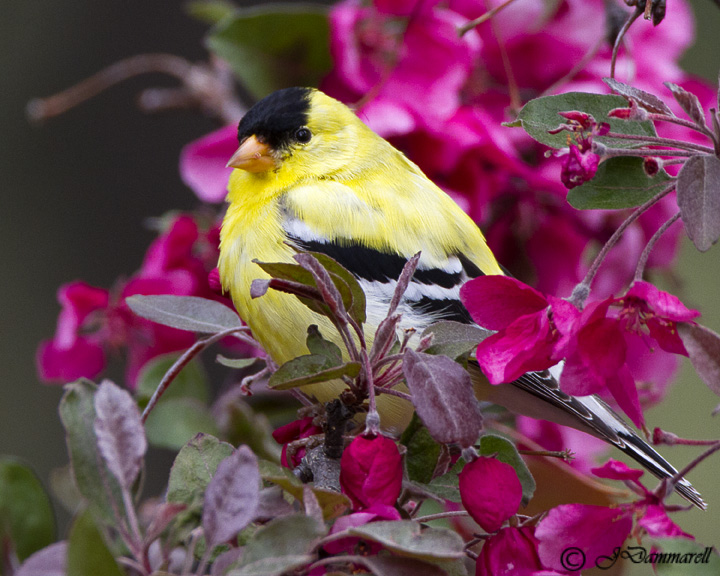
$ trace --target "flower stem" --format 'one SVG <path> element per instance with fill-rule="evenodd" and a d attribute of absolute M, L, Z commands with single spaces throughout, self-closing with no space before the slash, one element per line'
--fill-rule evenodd
<path fill-rule="evenodd" d="M 601 265 L 609 252 L 618 242 L 627 228 L 652 206 L 675 189 L 675 181 L 672 181 L 668 186 L 655 196 L 634 210 L 628 217 L 615 231 L 602 248 L 600 252 L 596 257 L 582 282 L 575 287 L 572 294 L 568 300 L 581 310 L 589 293 L 592 283 Z"/>
<path fill-rule="evenodd" d="M 617 56 L 620 45 L 630 27 L 642 13 L 642 10 L 636 8 L 635 12 L 628 17 L 619 32 L 615 40 L 612 52 L 610 75 L 611 78 L 615 79 L 615 72 Z"/>
<path fill-rule="evenodd" d="M 420 522 L 428 522 L 434 520 L 449 518 L 458 517 L 469 517 L 469 512 L 462 510 L 464 511 L 448 511 L 419 517 L 414 519 L 415 521 Z"/>
<path fill-rule="evenodd" d="M 628 140 L 640 141 L 652 145 L 672 147 L 693 151 L 697 151 L 708 154 L 713 154 L 714 150 L 709 147 L 694 143 L 671 139 L 651 136 L 626 134 L 609 132 L 603 136 L 606 138 L 614 138 Z"/>
<path fill-rule="evenodd" d="M 680 212 L 678 211 L 661 226 L 650 239 L 644 249 L 638 261 L 634 277 L 634 281 L 642 280 L 649 256 L 654 247 L 661 237 L 681 216 Z"/>
<path fill-rule="evenodd" d="M 473 20 L 458 28 L 458 35 L 461 37 L 469 31 L 474 28 L 493 17 L 502 10 L 514 2 L 516 0 L 506 0 L 505 2 L 489 10 L 481 16 Z"/>
<path fill-rule="evenodd" d="M 694 122 L 676 117 L 657 113 L 650 113 L 647 118 L 653 122 L 662 121 L 678 125 L 701 133 L 711 138 L 715 143 L 715 135 L 711 130 L 704 126 L 699 125 Z"/>
<path fill-rule="evenodd" d="M 203 340 L 198 341 L 182 354 L 165 374 L 149 401 L 142 414 L 142 420 L 144 424 L 147 418 L 152 410 L 165 392 L 171 383 L 185 366 L 197 355 L 207 347 L 220 340 L 239 331 L 248 330 L 244 327 L 240 328 L 232 328 L 215 334 Z"/>

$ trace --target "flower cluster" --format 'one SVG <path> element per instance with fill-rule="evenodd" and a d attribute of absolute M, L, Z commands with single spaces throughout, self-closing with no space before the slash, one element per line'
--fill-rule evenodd
<path fill-rule="evenodd" d="M 471 280 L 461 288 L 461 299 L 477 324 L 497 332 L 481 342 L 477 350 L 478 361 L 491 383 L 498 384 L 513 381 L 529 371 L 543 371 L 565 360 L 559 386 L 567 393 L 580 396 L 592 394 L 610 395 L 636 425 L 643 426 L 644 422 L 635 380 L 644 379 L 657 356 L 664 356 L 655 350 L 688 356 L 677 330 L 678 323 L 689 323 L 700 314 L 696 311 L 688 309 L 675 297 L 643 281 L 636 281 L 622 298 L 610 298 L 590 303 L 581 311 L 568 301 L 543 294 L 513 278 L 487 276 Z"/>
<path fill-rule="evenodd" d="M 566 184 L 575 185 L 592 176 L 599 158 L 577 142 L 563 159 L 544 158 L 540 147 L 519 131 L 502 128 L 501 123 L 512 119 L 521 103 L 544 94 L 574 91 L 605 93 L 609 90 L 600 80 L 610 68 L 612 32 L 626 15 L 619 5 L 593 0 L 587 2 L 572 0 L 555 5 L 550 12 L 541 0 L 513 3 L 462 36 L 447 33 L 448 27 L 463 26 L 501 3 L 468 0 L 440 3 L 436 1 L 363 3 L 348 0 L 334 7 L 331 16 L 334 69 L 321 87 L 330 94 L 359 107 L 358 113 L 371 127 L 400 147 L 483 227 L 496 255 L 516 276 L 533 283 L 542 291 L 558 295 L 568 294 L 587 269 L 583 256 L 593 241 L 604 242 L 618 222 L 613 214 L 581 214 L 564 203 L 565 187 L 558 184 L 558 163 Z M 692 22 L 688 6 L 680 1 L 673 6 L 672 26 L 636 26 L 630 28 L 625 45 L 633 49 L 620 51 L 616 67 L 618 76 L 646 89 L 659 90 L 662 78 L 677 83 L 698 83 L 681 70 L 676 61 L 692 39 Z M 638 254 L 668 211 L 658 208 L 636 224 L 613 256 L 630 251 Z M 667 266 L 676 252 L 678 233 L 658 247 L 650 266 Z M 626 266 L 605 275 L 604 295 L 618 290 L 627 282 Z M 663 59 L 644 58 L 642 67 L 635 60 L 662 44 Z M 712 103 L 712 91 L 707 87 L 705 103 Z M 696 139 L 689 129 L 683 137 Z"/>
<path fill-rule="evenodd" d="M 53 339 L 42 342 L 37 353 L 37 363 L 41 378 L 48 382 L 66 383 L 82 377 L 93 378 L 103 371 L 109 355 L 127 350 L 126 379 L 129 387 L 134 388 L 139 371 L 147 361 L 160 355 L 188 348 L 195 341 L 192 333 L 164 326 L 138 317 L 127 306 L 124 299 L 133 295 L 168 294 L 217 298 L 208 286 L 208 273 L 217 261 L 219 234 L 218 226 L 202 231 L 191 215 L 179 215 L 170 220 L 162 234 L 150 246 L 140 269 L 128 279 L 120 282 L 111 290 L 95 287 L 79 280 L 59 287 L 58 298 L 62 308 Z"/>

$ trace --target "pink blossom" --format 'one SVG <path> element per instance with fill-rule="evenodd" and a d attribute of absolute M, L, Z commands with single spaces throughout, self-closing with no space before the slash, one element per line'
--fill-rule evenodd
<path fill-rule="evenodd" d="M 539 543 L 534 534 L 535 528 L 531 526 L 507 527 L 502 529 L 490 538 L 486 540 L 476 562 L 476 576 L 532 576 L 538 573 L 543 567 L 540 562 L 537 549 Z"/>
<path fill-rule="evenodd" d="M 633 525 L 632 512 L 625 508 L 612 508 L 600 506 L 577 504 L 567 504 L 552 508 L 536 527 L 535 536 L 539 542 L 538 551 L 539 557 L 544 567 L 564 572 L 569 566 L 578 571 L 594 567 L 595 560 L 604 556 L 612 556 L 614 550 L 620 547 L 629 535 Z M 567 551 L 576 548 L 578 552 L 574 559 L 568 558 Z"/>
<path fill-rule="evenodd" d="M 647 489 L 639 480 L 644 474 L 643 470 L 634 469 L 621 462 L 611 459 L 602 466 L 592 470 L 593 474 L 601 478 L 617 480 L 633 484 L 638 492 L 643 497 L 627 506 L 637 518 L 637 526 L 652 538 L 668 538 L 681 537 L 694 538 L 689 534 L 683 531 L 668 516 L 666 507 L 655 493 Z"/>
<path fill-rule="evenodd" d="M 110 354 L 122 349 L 127 353 L 126 374 L 128 386 L 134 387 L 139 371 L 147 361 L 160 355 L 189 347 L 196 340 L 193 334 L 148 321 L 134 314 L 125 303 L 126 298 L 133 295 L 173 294 L 212 297 L 207 281 L 207 262 L 197 254 L 202 254 L 214 264 L 217 258 L 217 234 L 212 231 L 200 234 L 197 225 L 190 216 L 182 215 L 172 220 L 165 231 L 150 246 L 140 270 L 129 279 L 109 291 L 79 282 L 72 283 L 60 289 L 59 296 L 62 307 L 55 336 L 52 340 L 41 343 L 37 356 L 38 372 L 45 381 L 65 382 L 82 377 L 94 378 L 103 370 Z"/>
<path fill-rule="evenodd" d="M 476 355 L 481 367 L 491 383 L 496 384 L 513 381 L 528 371 L 547 369 L 557 363 L 555 352 L 559 334 L 549 316 L 551 306 L 547 298 L 532 288 L 512 278 L 504 276 L 481 276 L 466 283 L 460 290 L 461 299 L 472 317 L 479 325 L 497 332 L 479 343 Z"/>
<path fill-rule="evenodd" d="M 513 467 L 495 458 L 481 456 L 466 465 L 459 474 L 459 489 L 463 505 L 474 520 L 488 533 L 496 532 L 512 516 L 517 513 L 522 499 L 522 486 Z"/>
<path fill-rule="evenodd" d="M 105 361 L 102 345 L 94 335 L 85 335 L 81 329 L 86 322 L 91 323 L 93 313 L 104 310 L 108 306 L 109 294 L 107 290 L 94 287 L 80 281 L 62 285 L 58 290 L 57 296 L 62 308 L 58 320 L 54 339 L 41 342 L 37 355 L 37 364 L 41 379 L 47 382 L 66 383 L 82 377 L 93 378 L 103 370 Z"/>
<path fill-rule="evenodd" d="M 287 445 L 291 442 L 318 434 L 322 433 L 322 428 L 313 423 L 314 417 L 307 417 L 289 423 L 276 429 L 272 434 L 275 441 L 282 445 L 281 462 L 282 465 L 289 468 L 294 468 L 299 465 L 306 452 L 305 448 L 301 447 L 296 450 L 289 460 L 287 454 Z"/>
<path fill-rule="evenodd" d="M 336 5 L 331 12 L 331 53 L 336 66 L 322 86 L 325 91 L 346 101 L 357 101 L 369 93 L 374 96 L 361 107 L 361 115 L 372 128 L 383 135 L 398 134 L 398 128 L 405 132 L 417 125 L 435 125 L 451 116 L 460 104 L 460 90 L 469 78 L 479 47 L 475 31 L 460 38 L 455 29 L 466 20 L 454 12 L 433 6 L 434 2 L 424 2 L 419 4 L 379 2 L 365 6 L 355 0 L 349 0 Z M 404 120 L 399 124 L 386 125 L 388 106 L 390 102 L 396 114 Z M 396 16 L 403 16 L 404 20 L 400 22 Z"/>
<path fill-rule="evenodd" d="M 376 504 L 381 504 L 390 506 L 394 505 L 400 493 L 402 485 L 402 459 L 394 441 L 381 435 L 375 436 L 357 436 L 344 450 L 341 460 L 340 480 L 342 491 L 352 500 L 354 510 L 358 511 L 367 509 Z"/>
<path fill-rule="evenodd" d="M 180 161 L 180 174 L 185 184 L 193 190 L 200 200 L 213 203 L 222 202 L 226 195 L 227 184 L 232 168 L 226 167 L 227 162 L 238 147 L 237 134 L 237 125 L 232 125 L 217 130 L 185 146 L 181 152 Z"/>

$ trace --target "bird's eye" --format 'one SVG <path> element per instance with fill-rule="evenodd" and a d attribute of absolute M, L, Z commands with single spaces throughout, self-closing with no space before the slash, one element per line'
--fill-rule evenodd
<path fill-rule="evenodd" d="M 312 134 L 310 130 L 306 127 L 301 127 L 296 131 L 295 136 L 296 141 L 302 144 L 308 143 L 312 139 Z"/>

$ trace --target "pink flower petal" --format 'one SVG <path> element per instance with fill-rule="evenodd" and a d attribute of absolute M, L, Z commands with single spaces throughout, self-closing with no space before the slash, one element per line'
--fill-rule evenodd
<path fill-rule="evenodd" d="M 402 459 L 394 441 L 386 437 L 379 435 L 374 437 L 368 436 L 359 436 L 355 438 L 342 454 L 340 480 L 342 490 L 353 502 L 354 510 L 363 510 L 377 504 L 394 505 L 400 493 L 402 486 Z"/>
<path fill-rule="evenodd" d="M 613 459 L 609 459 L 604 465 L 592 469 L 591 472 L 598 477 L 622 481 L 627 480 L 637 482 L 644 473 L 644 471 L 642 470 L 631 468 L 626 464 L 622 462 Z"/>
<path fill-rule="evenodd" d="M 520 528 L 512 527 L 504 528 L 485 542 L 476 563 L 476 576 L 535 576 L 542 567 L 537 551 L 538 541 L 534 536 L 534 527 L 525 526 Z"/>
<path fill-rule="evenodd" d="M 539 541 L 538 553 L 543 566 L 564 572 L 568 569 L 567 560 L 567 550 L 574 548 L 579 550 L 573 568 L 579 571 L 594 567 L 595 560 L 603 556 L 611 556 L 616 548 L 621 547 L 632 529 L 632 513 L 629 509 L 577 504 L 567 504 L 551 509 L 545 518 L 540 521 L 534 534 Z"/>
<path fill-rule="evenodd" d="M 500 529 L 504 522 L 517 513 L 522 499 L 522 486 L 513 467 L 495 458 L 490 458 L 481 456 L 466 465 L 459 475 L 459 487 L 462 503 L 473 519 L 487 532 L 492 533 Z"/>
<path fill-rule="evenodd" d="M 645 529 L 648 535 L 653 538 L 666 538 L 685 537 L 693 539 L 693 536 L 685 532 L 669 518 L 665 509 L 662 505 L 649 505 L 642 516 L 638 519 L 637 524 Z"/>
<path fill-rule="evenodd" d="M 232 168 L 226 168 L 227 162 L 238 147 L 237 136 L 237 126 L 233 125 L 217 130 L 185 146 L 181 152 L 180 161 L 180 175 L 187 186 L 191 188 L 200 199 L 206 202 L 222 202 L 226 195 L 227 184 Z"/>
<path fill-rule="evenodd" d="M 93 379 L 105 368 L 105 354 L 101 345 L 87 337 L 78 337 L 70 347 L 58 347 L 54 341 L 45 341 L 41 343 L 36 356 L 36 363 L 40 377 L 44 382 L 62 384 L 74 381 L 82 377 Z"/>
<path fill-rule="evenodd" d="M 548 301 L 540 292 L 521 282 L 509 276 L 481 276 L 467 282 L 461 287 L 460 298 L 475 322 L 490 330 L 500 330 L 508 326 L 518 318 L 544 310 L 548 305 Z"/>
<path fill-rule="evenodd" d="M 499 384 L 513 381 L 529 371 L 545 370 L 558 362 L 553 356 L 554 346 L 556 338 L 552 330 L 545 310 L 538 313 L 520 317 L 505 329 L 488 337 L 478 345 L 476 356 L 481 367 L 491 384 Z"/>
<path fill-rule="evenodd" d="M 635 281 L 624 298 L 636 298 L 646 302 L 655 314 L 667 319 L 675 321 L 689 321 L 701 315 L 697 310 L 689 309 L 675 296 L 661 290 L 649 283 L 644 281 Z"/>

